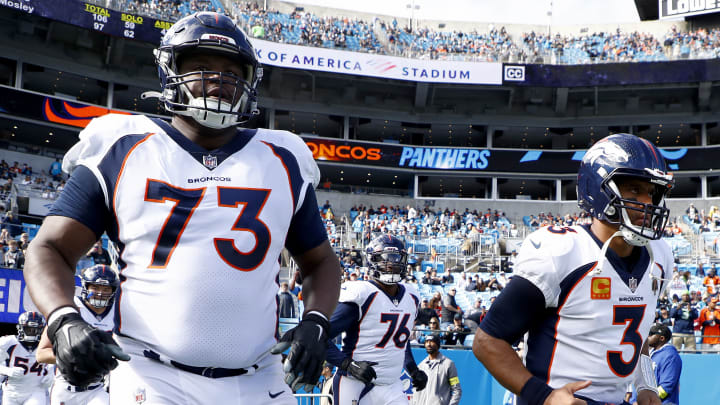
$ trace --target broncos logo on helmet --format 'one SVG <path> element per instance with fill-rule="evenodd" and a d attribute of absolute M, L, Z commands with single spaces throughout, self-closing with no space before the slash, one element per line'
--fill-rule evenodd
<path fill-rule="evenodd" d="M 114 270 L 105 265 L 96 265 L 85 269 L 81 273 L 81 284 L 82 282 L 81 298 L 86 301 L 91 305 L 100 308 L 109 306 L 119 285 L 119 280 Z M 109 295 L 88 290 L 92 285 L 103 286 L 110 286 L 112 291 Z"/>
<path fill-rule="evenodd" d="M 674 183 L 672 174 L 668 173 L 665 161 L 656 147 L 646 140 L 630 134 L 615 134 L 601 140 L 588 150 L 579 167 L 577 185 L 578 206 L 596 218 L 618 226 L 623 238 L 630 244 L 637 246 L 646 246 L 650 240 L 656 240 L 661 237 L 669 217 L 669 210 L 666 206 L 664 199 Z M 617 183 L 620 178 L 634 178 L 646 181 L 655 186 L 651 203 L 642 203 L 638 201 L 622 198 Z M 634 224 L 631 219 L 630 210 L 643 215 L 642 225 Z"/>
<path fill-rule="evenodd" d="M 35 347 L 39 343 L 41 335 L 46 323 L 45 319 L 41 313 L 33 311 L 29 311 L 21 314 L 18 319 L 18 323 L 16 326 L 18 332 L 17 337 L 18 341 L 28 346 Z"/>
<path fill-rule="evenodd" d="M 385 284 L 394 284 L 403 280 L 406 274 L 407 254 L 404 244 L 401 240 L 391 235 L 383 235 L 372 240 L 366 249 L 365 255 L 370 274 L 375 280 Z"/>
<path fill-rule="evenodd" d="M 254 49 L 243 31 L 227 16 L 212 12 L 199 12 L 177 21 L 165 34 L 158 49 L 154 50 L 163 93 L 145 92 L 142 97 L 159 97 L 167 111 L 181 115 L 189 116 L 203 126 L 216 129 L 225 128 L 241 123 L 258 114 L 257 105 L 257 87 L 262 77 L 262 69 L 257 60 Z M 239 77 L 229 73 L 205 70 L 178 74 L 178 59 L 182 54 L 196 51 L 209 52 L 225 56 L 235 60 L 244 67 L 245 77 Z M 230 101 L 208 96 L 204 90 L 202 97 L 193 97 L 187 85 L 190 81 L 203 81 L 203 89 L 210 82 L 218 83 L 221 88 L 225 85 L 235 86 Z"/>

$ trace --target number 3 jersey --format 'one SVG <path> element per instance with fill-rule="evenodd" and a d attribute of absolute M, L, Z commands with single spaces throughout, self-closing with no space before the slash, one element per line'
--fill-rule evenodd
<path fill-rule="evenodd" d="M 663 240 L 651 241 L 652 260 L 646 248 L 636 248 L 632 261 L 621 258 L 609 248 L 605 259 L 600 257 L 602 244 L 590 231 L 588 227 L 576 226 L 572 227 L 545 227 L 531 234 L 522 244 L 515 267 L 515 274 L 528 280 L 541 290 L 545 298 L 546 315 L 528 331 L 525 364 L 532 374 L 544 380 L 553 388 L 558 388 L 570 382 L 586 380 L 593 381 L 589 387 L 576 393 L 581 396 L 600 402 L 621 403 L 628 383 L 632 381 L 643 343 L 647 337 L 654 318 L 657 300 L 665 287 L 664 279 L 668 279 L 673 267 L 673 257 L 668 245 Z"/>
<path fill-rule="evenodd" d="M 2 389 L 8 395 L 19 397 L 23 397 L 36 391 L 46 389 L 52 377 L 48 375 L 45 364 L 36 362 L 36 349 L 29 350 L 18 341 L 17 336 L 12 335 L 0 337 L 0 362 L 6 366 L 20 368 L 25 371 L 24 375 L 19 377 L 8 377 L 2 376 L 3 380 Z"/>
<path fill-rule="evenodd" d="M 188 365 L 206 367 L 243 368 L 256 364 L 276 341 L 278 317 L 276 296 L 280 253 L 285 245 L 294 256 L 317 246 L 328 238 L 319 215 L 313 188 L 319 180 L 319 171 L 308 148 L 299 137 L 284 131 L 238 129 L 237 136 L 219 149 L 208 151 L 193 143 L 164 121 L 145 117 L 110 114 L 93 120 L 80 135 L 80 141 L 65 156 L 62 169 L 72 173 L 71 180 L 49 214 L 73 218 L 85 224 L 99 236 L 104 230 L 119 249 L 120 286 L 116 296 L 115 333 L 141 341 L 163 357 Z M 100 214 L 87 213 L 96 209 Z"/>
<path fill-rule="evenodd" d="M 371 281 L 349 281 L 342 284 L 339 300 L 339 308 L 345 304 L 345 308 L 352 307 L 356 312 L 343 317 L 337 309 L 331 320 L 332 330 L 337 327 L 332 323 L 346 323 L 342 345 L 342 354 L 356 361 L 371 361 L 379 364 L 373 366 L 378 377 L 372 382 L 377 385 L 388 385 L 397 382 L 402 372 L 406 354 L 406 347 L 415 319 L 419 302 L 417 292 L 412 291 L 407 285 L 398 284 L 399 292 L 395 297 L 390 297 Z"/>

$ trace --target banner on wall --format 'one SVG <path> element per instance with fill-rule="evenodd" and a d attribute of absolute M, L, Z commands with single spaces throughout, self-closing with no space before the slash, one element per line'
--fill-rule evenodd
<path fill-rule="evenodd" d="M 0 322 L 7 323 L 16 323 L 20 314 L 27 311 L 37 311 L 37 308 L 31 299 L 27 289 L 22 270 L 12 269 L 0 268 Z M 76 286 L 80 286 L 80 278 L 75 277 Z"/>
<path fill-rule="evenodd" d="M 491 62 L 464 62 L 410 59 L 390 56 L 295 45 L 284 44 L 252 38 L 251 41 L 261 64 L 289 68 L 376 77 L 421 82 L 498 85 L 502 84 L 502 64 Z"/>

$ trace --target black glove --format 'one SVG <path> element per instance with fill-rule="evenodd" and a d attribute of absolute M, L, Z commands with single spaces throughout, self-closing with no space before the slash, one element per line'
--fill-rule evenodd
<path fill-rule="evenodd" d="M 129 356 L 122 351 L 112 338 L 110 333 L 101 331 L 93 327 L 83 320 L 79 313 L 69 313 L 60 316 L 48 326 L 47 334 L 52 343 L 58 369 L 69 383 L 75 386 L 84 386 L 101 381 L 104 376 L 118 365 L 117 359 L 125 361 L 130 360 Z"/>
<path fill-rule="evenodd" d="M 340 368 L 345 371 L 346 371 L 352 376 L 367 385 L 374 379 L 377 377 L 376 373 L 373 366 L 379 363 L 375 362 L 361 361 L 353 361 L 352 358 L 346 358 L 342 363 Z"/>
<path fill-rule="evenodd" d="M 421 391 L 427 386 L 428 378 L 425 372 L 419 369 L 416 369 L 410 373 L 412 384 L 416 391 Z"/>
<path fill-rule="evenodd" d="M 311 392 L 320 377 L 326 354 L 327 343 L 330 326 L 329 321 L 320 315 L 311 313 L 305 316 L 296 327 L 287 331 L 276 345 L 272 347 L 270 353 L 279 354 L 290 348 L 288 355 L 284 363 L 285 381 L 294 392 L 304 386 L 306 392 Z"/>

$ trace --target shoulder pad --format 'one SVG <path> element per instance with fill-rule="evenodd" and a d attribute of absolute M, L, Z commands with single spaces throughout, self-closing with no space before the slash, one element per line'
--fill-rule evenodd
<path fill-rule="evenodd" d="M 256 138 L 260 140 L 264 140 L 285 148 L 291 151 L 297 159 L 303 178 L 310 182 L 316 188 L 320 180 L 320 172 L 312 153 L 304 141 L 301 137 L 288 131 L 263 129 L 262 128 L 257 130 Z"/>
<path fill-rule="evenodd" d="M 67 173 L 71 173 L 77 165 L 85 161 L 102 157 L 107 150 L 111 146 L 121 137 L 130 134 L 140 134 L 163 131 L 158 126 L 147 117 L 143 115 L 108 114 L 93 119 L 79 134 L 80 139 L 65 155 L 62 166 L 63 171 Z"/>
<path fill-rule="evenodd" d="M 340 293 L 339 302 L 353 302 L 359 305 L 362 305 L 370 294 L 378 291 L 378 289 L 369 282 L 362 280 L 358 280 L 356 281 L 347 281 L 342 284 Z"/>

